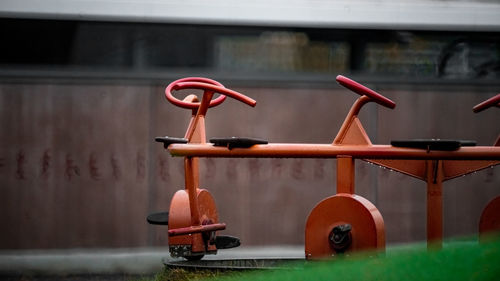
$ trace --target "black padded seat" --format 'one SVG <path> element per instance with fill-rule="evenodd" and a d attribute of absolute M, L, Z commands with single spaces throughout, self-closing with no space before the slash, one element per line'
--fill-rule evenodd
<path fill-rule="evenodd" d="M 179 143 L 184 144 L 188 143 L 188 140 L 184 138 L 179 138 L 164 136 L 166 137 L 156 137 L 155 140 L 156 142 L 160 142 L 164 144 L 164 148 L 168 148 L 169 145 L 175 143 Z"/>
<path fill-rule="evenodd" d="M 158 225 L 168 225 L 169 212 L 156 212 L 158 213 L 153 213 L 148 215 L 147 217 L 147 221 L 149 224 Z"/>
<path fill-rule="evenodd" d="M 391 141 L 391 145 L 397 147 L 413 148 L 430 150 L 447 151 L 453 151 L 458 150 L 462 146 L 475 146 L 477 142 L 468 140 L 461 140 L 439 139 L 414 139 L 410 140 L 395 140 Z"/>
<path fill-rule="evenodd" d="M 214 144 L 214 146 L 224 146 L 230 148 L 228 149 L 237 148 L 248 148 L 254 145 L 261 144 L 268 144 L 268 141 L 266 140 L 254 138 L 240 137 L 230 137 L 226 138 L 214 138 L 210 139 L 210 142 Z"/>

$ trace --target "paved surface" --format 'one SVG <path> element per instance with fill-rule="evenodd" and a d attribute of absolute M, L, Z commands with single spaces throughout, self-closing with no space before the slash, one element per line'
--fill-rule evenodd
<path fill-rule="evenodd" d="M 153 275 L 163 268 L 163 262 L 180 261 L 184 259 L 171 259 L 167 248 L 134 248 L 132 249 L 93 249 L 49 250 L 32 250 L 0 251 L 0 277 L 4 280 L 16 280 L 15 276 L 79 276 L 84 280 L 120 280 L 124 276 L 130 276 Z M 220 250 L 218 254 L 205 256 L 203 260 L 265 258 L 303 258 L 303 246 L 288 246 L 280 247 L 273 246 L 269 247 L 244 247 L 225 250 Z M 110 278 L 102 278 L 103 274 Z M 76 277 L 71 280 L 81 280 Z M 44 280 L 39 278 L 36 280 Z"/>
<path fill-rule="evenodd" d="M 115 274 L 119 273 L 132 274 L 143 274 L 156 272 L 162 268 L 162 258 L 166 256 L 168 252 L 168 248 L 139 248 L 137 249 L 104 249 L 90 250 L 86 249 L 54 250 L 6 251 L 0 251 L 0 274 L 3 275 L 23 273 L 24 274 L 60 275 L 71 274 Z"/>

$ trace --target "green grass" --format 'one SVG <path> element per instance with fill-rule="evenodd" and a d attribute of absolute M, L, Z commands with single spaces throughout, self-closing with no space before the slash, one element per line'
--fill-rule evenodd
<path fill-rule="evenodd" d="M 425 244 L 410 244 L 389 248 L 386 253 L 363 253 L 325 261 L 289 263 L 284 269 L 241 272 L 237 271 L 227 272 L 172 270 L 165 269 L 155 277 L 155 281 L 181 281 L 200 280 L 247 281 L 271 280 L 275 281 L 288 280 L 340 281 L 359 280 L 367 281 L 374 280 L 390 281 L 413 280 L 424 281 L 431 280 L 472 280 L 476 281 L 489 280 L 500 280 L 500 239 L 496 239 L 486 243 L 478 243 L 474 241 L 460 239 L 446 242 L 443 250 L 434 250 L 428 251 Z"/>
<path fill-rule="evenodd" d="M 296 265 L 291 265 L 289 270 L 277 270 L 270 272 L 254 272 L 242 275 L 235 278 L 228 276 L 220 276 L 214 279 L 221 280 L 250 280 L 254 281 L 263 280 L 324 280 L 332 281 L 337 280 L 341 281 L 358 280 L 368 281 L 373 280 L 382 280 L 386 281 L 395 280 L 399 281 L 404 280 L 472 280 L 476 281 L 485 280 L 500 280 L 500 239 L 492 242 L 480 244 L 476 243 L 458 242 L 449 243 L 443 250 L 428 251 L 420 245 L 413 249 L 407 247 L 384 255 L 373 253 L 366 253 L 329 261 L 308 263 L 302 266 Z"/>
<path fill-rule="evenodd" d="M 204 270 L 200 270 L 192 271 L 194 270 L 174 269 L 169 269 L 165 267 L 163 270 L 155 275 L 154 278 L 149 278 L 133 279 L 128 281 L 194 281 L 206 279 L 210 279 L 215 280 L 218 278 L 223 276 L 235 278 L 242 275 L 242 273 L 238 271 L 224 271 Z"/>

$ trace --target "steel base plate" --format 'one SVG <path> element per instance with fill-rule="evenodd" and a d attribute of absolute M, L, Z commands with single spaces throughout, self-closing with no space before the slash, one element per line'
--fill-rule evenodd
<path fill-rule="evenodd" d="M 232 259 L 210 260 L 202 260 L 194 261 L 180 260 L 174 261 L 164 260 L 165 266 L 169 269 L 199 270 L 207 270 L 222 271 L 229 270 L 233 271 L 244 270 L 263 270 L 284 268 L 291 263 L 299 266 L 301 262 L 305 263 L 305 259 L 295 258 L 248 258 L 244 259 Z"/>

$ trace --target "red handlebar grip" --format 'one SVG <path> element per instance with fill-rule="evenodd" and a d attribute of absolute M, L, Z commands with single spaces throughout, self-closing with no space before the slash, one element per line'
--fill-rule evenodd
<path fill-rule="evenodd" d="M 486 109 L 493 106 L 497 106 L 500 107 L 500 93 L 488 99 L 473 107 L 473 112 L 477 113 Z"/>
<path fill-rule="evenodd" d="M 253 107 L 256 105 L 256 101 L 242 94 L 232 90 L 216 85 L 199 82 L 181 82 L 174 85 L 173 89 L 178 90 L 190 88 L 188 89 L 197 89 L 208 90 L 227 96 L 231 97 L 249 105 Z"/>
<path fill-rule="evenodd" d="M 396 106 L 395 102 L 376 92 L 348 78 L 341 75 L 336 76 L 336 81 L 341 85 L 360 95 L 365 95 L 371 98 L 376 102 L 382 105 L 392 109 Z"/>
<path fill-rule="evenodd" d="M 175 105 L 183 108 L 192 109 L 197 109 L 201 103 L 197 103 L 182 101 L 174 97 L 171 92 L 175 88 L 178 83 L 185 82 L 199 82 L 216 85 L 221 87 L 225 87 L 220 83 L 211 79 L 200 77 L 189 77 L 185 78 L 179 79 L 171 83 L 166 87 L 165 91 L 165 95 L 168 101 Z M 222 103 L 226 99 L 226 95 L 222 95 L 210 101 L 209 107 L 213 107 L 218 105 Z"/>

